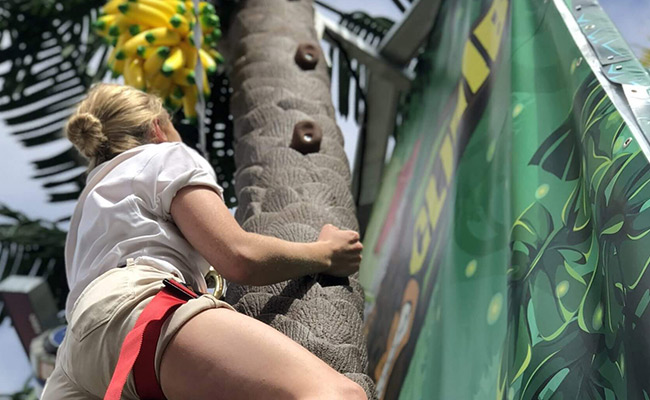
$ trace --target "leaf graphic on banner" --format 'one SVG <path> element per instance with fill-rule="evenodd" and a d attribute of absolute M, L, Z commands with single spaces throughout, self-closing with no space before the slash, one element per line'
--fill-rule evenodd
<path fill-rule="evenodd" d="M 611 115 L 613 105 L 609 101 L 603 108 L 602 101 L 607 95 L 594 77 L 584 81 L 577 91 L 574 98 L 581 101 L 574 101 L 573 107 L 562 124 L 549 135 L 541 144 L 531 159 L 528 165 L 537 165 L 564 181 L 571 181 L 579 178 L 580 168 L 580 156 L 578 145 L 586 132 L 590 131 L 603 117 Z M 611 149 L 611 143 L 605 143 L 605 148 Z M 599 138 L 601 135 L 594 135 Z"/>
<path fill-rule="evenodd" d="M 580 308 L 579 322 L 582 329 L 593 333 L 598 332 L 613 335 L 621 328 L 626 292 L 635 289 L 645 274 L 650 256 L 650 213 L 646 205 L 650 190 L 650 168 L 643 154 L 637 152 L 636 154 L 622 153 L 610 162 L 603 163 L 604 173 L 592 184 L 593 196 L 596 206 L 597 231 L 600 245 L 600 260 L 589 283 L 588 292 Z"/>
<path fill-rule="evenodd" d="M 540 146 L 531 159 L 529 165 L 539 165 L 545 170 L 553 174 L 563 180 L 574 180 L 578 178 L 579 174 L 579 160 L 576 151 L 576 140 L 573 131 L 573 123 L 572 119 L 567 119 L 564 123 L 551 134 Z"/>
<path fill-rule="evenodd" d="M 523 309 L 517 310 L 519 304 L 513 304 L 510 316 L 516 317 L 516 321 L 509 323 L 506 342 L 508 348 L 513 349 L 509 356 L 507 373 L 502 369 L 499 374 L 499 382 L 503 381 L 508 374 L 508 386 L 519 378 L 530 364 L 532 353 L 532 342 L 527 320 Z M 502 363 L 502 367 L 507 364 Z"/>
<path fill-rule="evenodd" d="M 511 261 L 510 279 L 518 280 L 529 274 L 531 270 L 535 268 L 537 264 L 542 258 L 542 254 L 545 248 L 547 248 L 553 232 L 554 228 L 553 220 L 551 215 L 545 207 L 536 201 L 528 207 L 514 223 L 511 233 L 511 241 L 510 245 L 512 254 Z"/>
<path fill-rule="evenodd" d="M 621 263 L 621 283 L 625 285 L 626 289 L 635 289 L 640 281 L 647 268 L 650 255 L 650 213 L 648 207 L 648 199 L 650 199 L 650 166 L 642 153 L 639 151 L 634 154 L 623 154 L 613 161 L 610 169 L 603 179 L 604 182 L 611 177 L 611 181 L 607 185 L 601 184 L 598 188 L 605 193 L 598 193 L 597 197 L 601 202 L 606 199 L 607 205 L 599 208 L 601 221 L 607 219 L 601 231 L 601 240 L 607 243 L 612 243 L 614 250 L 608 252 L 606 256 L 614 258 Z M 609 213 L 616 213 L 611 217 Z"/>
<path fill-rule="evenodd" d="M 593 338 L 577 329 L 573 323 L 567 329 L 563 335 L 551 342 L 542 342 L 535 346 L 536 350 L 531 360 L 531 365 L 522 376 L 521 389 L 518 399 L 527 400 L 533 400 L 554 398 L 571 399 L 606 399 L 605 390 L 598 384 L 600 380 L 598 374 L 594 374 L 590 368 L 591 362 L 590 351 L 593 347 Z"/>

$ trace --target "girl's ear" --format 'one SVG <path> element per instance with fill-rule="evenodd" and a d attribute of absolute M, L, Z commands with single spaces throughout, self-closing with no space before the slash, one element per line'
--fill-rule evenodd
<path fill-rule="evenodd" d="M 162 143 L 167 141 L 167 137 L 166 135 L 160 126 L 160 122 L 159 119 L 155 119 L 153 125 L 153 139 L 154 143 Z"/>

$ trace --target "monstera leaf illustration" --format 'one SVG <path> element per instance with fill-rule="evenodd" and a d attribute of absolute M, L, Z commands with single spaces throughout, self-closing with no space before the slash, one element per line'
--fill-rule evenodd
<path fill-rule="evenodd" d="M 650 367 L 647 357 L 637 355 L 648 333 L 641 318 L 650 302 L 650 282 L 645 273 L 650 262 L 650 168 L 647 159 L 632 142 L 631 133 L 596 81 L 588 78 L 576 94 L 573 110 L 562 124 L 541 144 L 530 163 L 539 165 L 560 180 L 555 185 L 572 190 L 560 210 L 559 203 L 546 199 L 533 203 L 516 219 L 511 232 L 510 313 L 507 348 L 512 350 L 507 363 L 507 381 L 501 381 L 503 393 L 508 388 L 516 392 L 516 399 L 534 399 L 560 396 L 565 399 L 628 399 L 628 383 L 636 380 L 635 387 L 647 389 L 640 372 Z M 506 380 L 505 361 L 502 363 L 502 380 Z M 644 398 L 641 392 L 632 398 Z"/>
<path fill-rule="evenodd" d="M 561 179 L 569 181 L 577 179 L 580 171 L 579 155 L 577 145 L 580 136 L 576 135 L 575 128 L 576 121 L 581 119 L 590 111 L 594 109 L 594 105 L 600 104 L 602 100 L 606 95 L 595 78 L 584 81 L 573 98 L 586 99 L 582 102 L 575 102 L 567 118 L 562 125 L 555 130 L 541 145 L 531 159 L 529 165 L 537 165 Z M 600 115 L 587 114 L 592 120 L 596 121 Z"/>

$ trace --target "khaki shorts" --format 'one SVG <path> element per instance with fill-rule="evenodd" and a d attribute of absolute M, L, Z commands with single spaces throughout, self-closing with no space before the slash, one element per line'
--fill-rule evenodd
<path fill-rule="evenodd" d="M 82 293 L 74 305 L 65 338 L 57 353 L 56 366 L 52 375 L 48 378 L 42 399 L 101 399 L 104 395 L 117 362 L 123 340 L 134 325 L 141 312 L 151 300 L 164 286 L 162 282 L 164 278 L 172 279 L 173 275 L 145 265 L 130 265 L 123 268 L 116 268 L 105 273 L 91 283 Z M 209 295 L 203 295 L 180 306 L 163 325 L 155 356 L 155 369 L 158 377 L 162 354 L 170 341 L 182 326 L 197 314 L 208 309 L 223 307 L 233 309 L 230 305 Z M 122 399 L 138 399 L 132 374 L 130 375 L 124 388 Z"/>

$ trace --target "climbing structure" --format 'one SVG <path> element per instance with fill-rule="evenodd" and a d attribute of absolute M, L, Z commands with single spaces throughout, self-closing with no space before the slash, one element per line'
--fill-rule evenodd
<path fill-rule="evenodd" d="M 323 224 L 330 223 L 343 229 L 358 229 L 353 199 L 350 190 L 351 177 L 343 146 L 343 137 L 335 122 L 327 66 L 314 29 L 313 6 L 310 0 L 249 0 L 244 2 L 232 21 L 227 38 L 231 48 L 233 95 L 231 105 L 235 126 L 236 189 L 239 205 L 236 216 L 241 225 L 248 231 L 298 242 L 315 241 Z M 230 285 L 226 299 L 240 311 L 263 321 L 287 335 L 365 388 L 369 398 L 374 398 L 374 385 L 366 374 L 367 352 L 362 329 L 363 292 L 355 275 L 344 279 L 321 276 L 311 276 L 266 287 L 246 287 Z"/>

